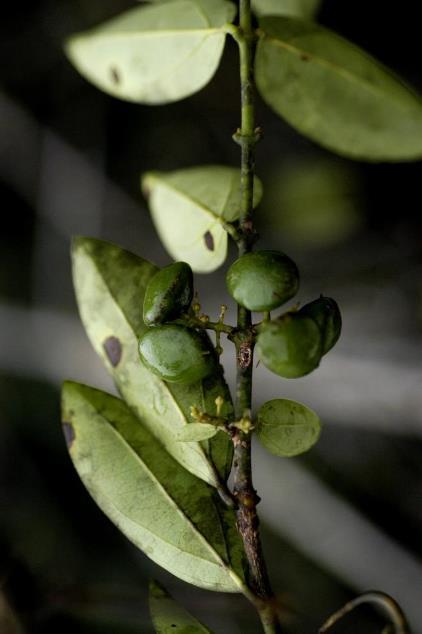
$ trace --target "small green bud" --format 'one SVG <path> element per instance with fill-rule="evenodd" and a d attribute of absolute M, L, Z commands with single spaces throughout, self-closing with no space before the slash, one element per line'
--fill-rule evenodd
<path fill-rule="evenodd" d="M 342 317 L 338 305 L 335 300 L 330 298 L 321 296 L 321 297 L 305 305 L 299 312 L 302 314 L 312 318 L 316 322 L 320 329 L 322 337 L 322 344 L 323 354 L 325 354 L 333 347 L 340 337 L 342 326 Z"/>
<path fill-rule="evenodd" d="M 142 336 L 139 342 L 139 350 L 142 361 L 154 373 L 164 380 L 169 382 L 189 384 L 200 380 L 213 373 L 217 366 L 215 355 L 206 337 L 191 328 L 174 324 L 167 324 L 151 328 Z"/>
<path fill-rule="evenodd" d="M 299 286 L 299 274 L 295 263 L 283 253 L 275 251 L 255 251 L 244 255 L 234 262 L 227 272 L 226 281 L 229 292 L 238 304 L 252 311 L 270 311 L 279 307 L 296 294 Z"/>
<path fill-rule="evenodd" d="M 176 262 L 164 268 L 154 275 L 147 286 L 144 299 L 143 310 L 143 316 L 145 324 L 151 326 L 176 319 L 189 308 L 193 297 L 193 276 L 191 268 L 186 262 Z"/>
<path fill-rule="evenodd" d="M 297 378 L 308 374 L 318 366 L 322 355 L 322 339 L 320 329 L 314 320 L 299 313 L 287 313 L 277 320 L 263 323 L 260 327 L 257 339 L 257 351 L 264 365 L 273 372 L 285 378 Z"/>

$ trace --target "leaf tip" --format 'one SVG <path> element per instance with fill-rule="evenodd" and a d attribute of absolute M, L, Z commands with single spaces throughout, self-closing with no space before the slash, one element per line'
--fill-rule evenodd
<path fill-rule="evenodd" d="M 68 60 L 76 67 L 77 63 L 78 56 L 77 51 L 78 45 L 82 38 L 79 34 L 71 34 L 70 36 L 66 37 L 62 44 L 63 50 Z"/>
<path fill-rule="evenodd" d="M 149 583 L 149 594 L 151 598 L 162 598 L 168 596 L 167 592 L 166 591 L 162 585 L 157 581 L 153 579 L 151 579 Z"/>
<path fill-rule="evenodd" d="M 141 175 L 141 190 L 145 198 L 148 199 L 149 196 L 153 185 L 153 183 L 156 178 L 156 172 L 146 172 Z"/>

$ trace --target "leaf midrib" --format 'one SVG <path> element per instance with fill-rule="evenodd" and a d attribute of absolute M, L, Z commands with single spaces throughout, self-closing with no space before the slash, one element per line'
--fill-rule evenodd
<path fill-rule="evenodd" d="M 192 35 L 200 35 L 206 37 L 217 33 L 226 34 L 225 26 L 220 27 L 208 28 L 179 29 L 175 30 L 168 29 L 149 31 L 123 31 L 109 32 L 105 31 L 98 33 L 76 35 L 70 40 L 88 40 L 92 41 L 99 40 L 111 40 L 144 38 L 165 37 L 170 37 Z"/>
<path fill-rule="evenodd" d="M 130 444 L 103 415 L 90 404 L 93 409 L 101 418 L 124 447 L 131 453 L 135 460 L 139 465 L 147 474 L 163 495 L 170 503 L 170 504 L 191 528 L 194 534 L 198 537 L 200 541 L 213 556 L 218 564 L 225 570 L 228 575 L 234 572 L 227 563 L 220 556 L 198 528 L 186 514 L 173 498 L 162 483 L 155 474 L 146 464 Z M 164 539 L 159 535 L 138 522 L 132 519 L 125 513 L 118 509 L 105 493 L 106 498 L 116 509 L 119 513 L 135 524 L 140 526 L 147 531 L 159 539 L 177 549 L 175 544 Z M 227 543 L 219 514 L 220 513 L 216 512 L 217 517 L 219 517 L 221 530 L 223 536 L 227 559 L 229 559 Z M 185 551 L 185 553 L 193 558 L 196 558 L 202 561 L 209 561 L 192 554 Z M 210 500 L 214 507 L 214 503 Z"/>
<path fill-rule="evenodd" d="M 175 192 L 181 197 L 197 206 L 203 213 L 211 217 L 215 224 L 223 226 L 226 221 L 223 217 L 216 214 L 212 209 L 196 198 L 188 194 L 183 190 L 182 190 L 165 180 L 165 178 L 160 178 L 159 176 L 151 175 L 150 179 L 158 181 L 161 186 L 164 186 L 171 190 Z M 224 203 L 223 208 L 223 212 L 232 191 L 231 187 L 229 187 Z"/>

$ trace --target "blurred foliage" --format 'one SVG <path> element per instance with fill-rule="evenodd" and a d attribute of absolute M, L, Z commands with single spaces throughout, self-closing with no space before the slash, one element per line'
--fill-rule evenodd
<path fill-rule="evenodd" d="M 364 220 L 363 215 L 361 191 L 361 182 L 353 164 L 329 158 L 315 159 L 306 158 L 274 166 L 266 178 L 262 222 L 267 223 L 269 228 L 284 235 L 287 242 L 303 248 L 318 248 L 323 249 L 344 242 L 362 228 Z"/>

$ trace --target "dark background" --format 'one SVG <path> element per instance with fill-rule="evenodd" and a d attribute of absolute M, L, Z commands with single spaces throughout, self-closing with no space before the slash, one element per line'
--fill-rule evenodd
<path fill-rule="evenodd" d="M 138 187 L 142 170 L 173 169 L 203 163 L 239 164 L 238 148 L 229 140 L 239 121 L 236 47 L 229 41 L 218 74 L 202 92 L 182 102 L 155 108 L 132 105 L 109 98 L 84 81 L 65 59 L 61 47 L 64 36 L 98 23 L 134 4 L 123 0 L 23 0 L 19 3 L 4 3 L 0 25 L 0 247 L 0 627 L 2 634 L 59 632 L 100 633 L 152 632 L 147 613 L 147 578 L 159 578 L 206 623 L 221 633 L 260 631 L 252 610 L 241 597 L 207 593 L 181 583 L 154 565 L 126 541 L 91 501 L 71 466 L 60 431 L 59 386 L 65 377 L 112 389 L 79 324 L 71 283 L 68 250 L 72 233 L 106 238 L 162 264 L 170 262 L 158 241 Z M 300 137 L 259 102 L 257 118 L 266 135 L 258 149 L 257 166 L 265 187 L 265 198 L 257 218 L 263 246 L 284 249 L 299 263 L 303 281 L 299 300 L 308 301 L 322 292 L 338 298 L 345 318 L 342 340 L 314 375 L 292 382 L 282 382 L 259 366 L 256 375 L 256 404 L 281 395 L 299 399 L 318 411 L 325 425 L 320 444 L 305 457 L 293 460 L 272 459 L 256 446 L 256 483 L 263 500 L 261 507 L 266 548 L 275 587 L 285 608 L 285 633 L 314 633 L 327 615 L 359 591 L 376 587 L 392 593 L 408 612 L 415 634 L 422 634 L 422 397 L 421 170 L 421 164 L 364 164 L 336 158 Z M 368 50 L 422 92 L 417 4 L 408 0 L 397 3 L 325 0 L 319 20 Z M 214 315 L 220 302 L 228 301 L 222 272 L 196 280 L 206 308 Z M 379 633 L 383 621 L 364 609 L 337 627 L 337 632 Z M 227 355 L 228 379 L 232 378 L 233 362 Z"/>

